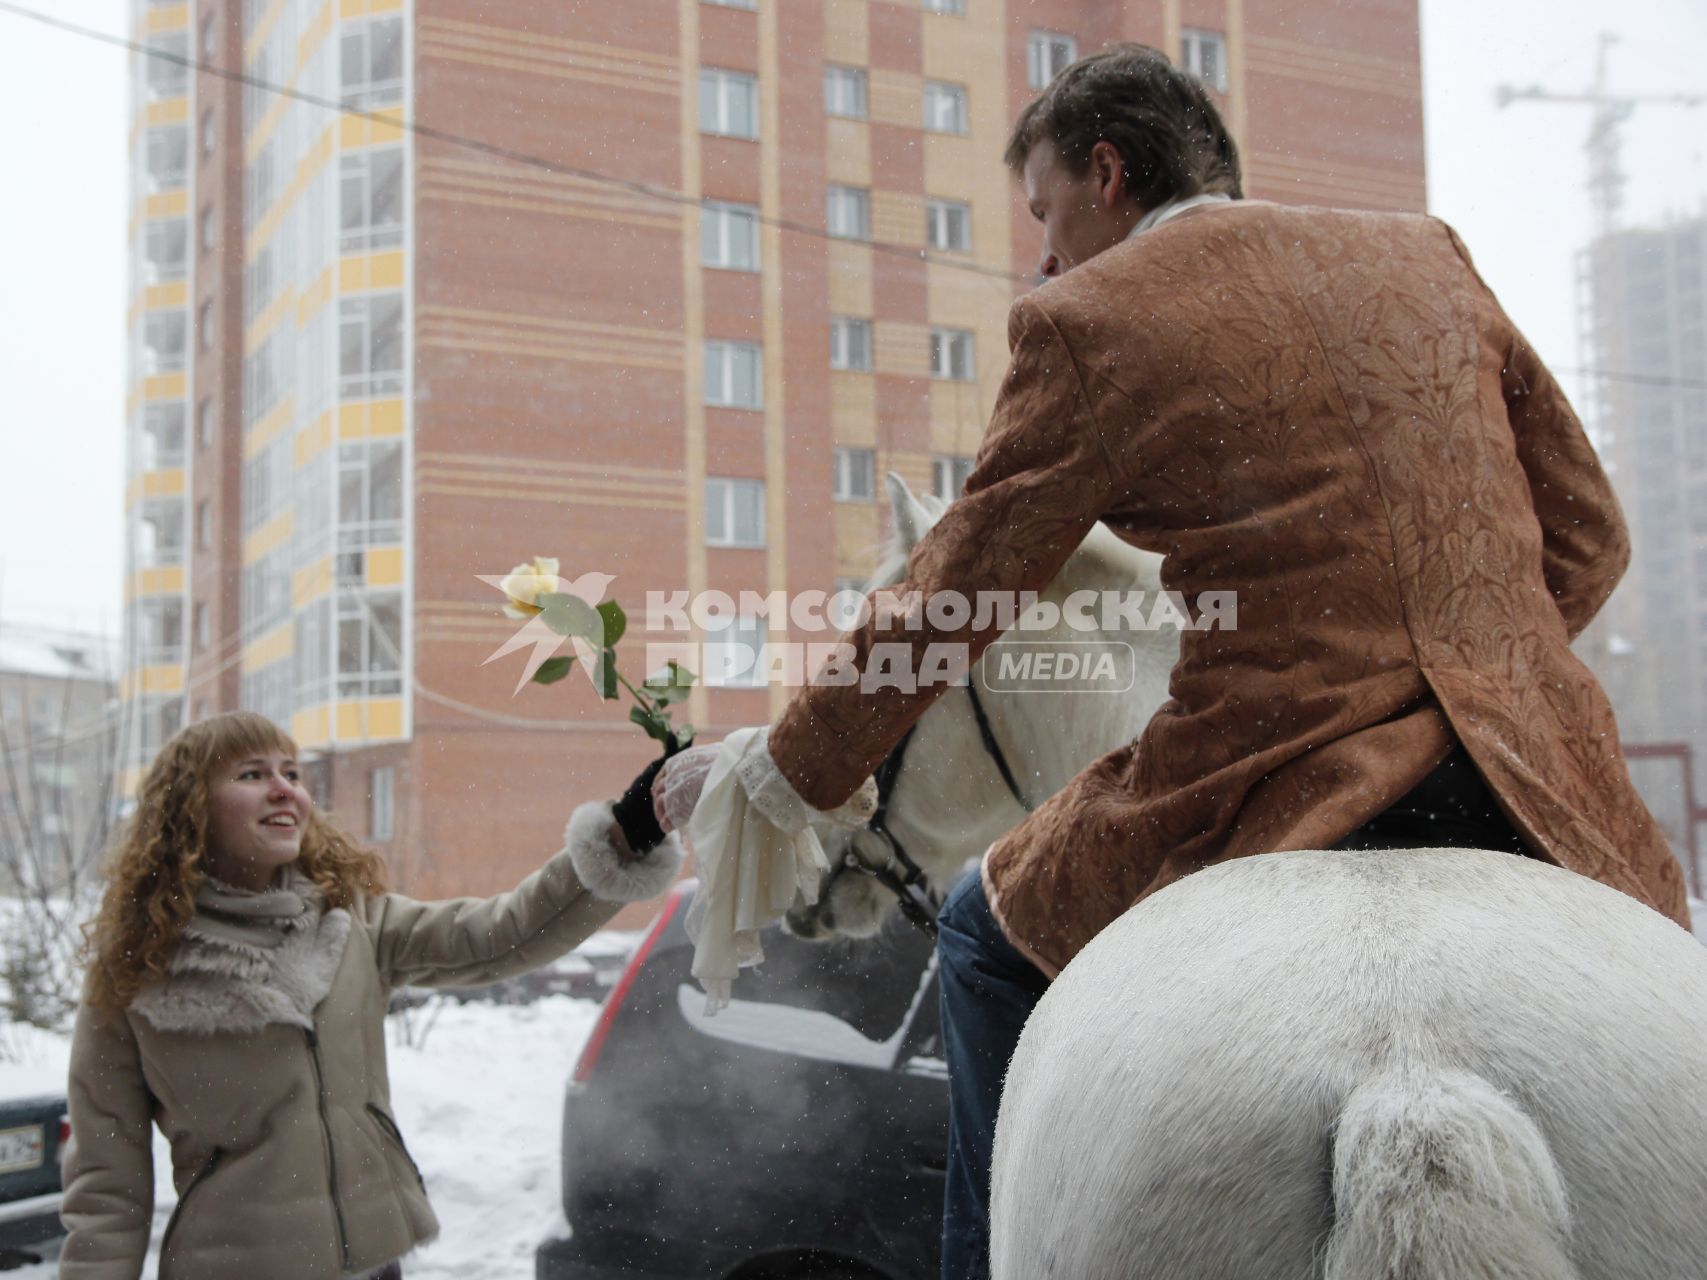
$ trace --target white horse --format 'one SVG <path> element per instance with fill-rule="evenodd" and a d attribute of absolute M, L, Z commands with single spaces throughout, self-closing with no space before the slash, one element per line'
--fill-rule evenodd
<path fill-rule="evenodd" d="M 1197 873 L 1151 897 L 1101 934 L 1057 979 L 1027 1026 L 1005 1085 L 992 1182 L 993 1274 L 997 1280 L 1668 1280 L 1707 1276 L 1707 953 L 1685 932 L 1624 894 L 1533 860 L 1473 850 L 1408 850 L 1383 853 L 1298 852 L 1243 859 Z M 892 824 L 939 888 L 1022 814 L 987 755 L 964 694 L 950 692 L 925 716 L 893 795 Z M 1034 803 L 1099 753 L 1133 737 L 1165 694 L 1165 677 L 1146 691 L 1060 711 L 1047 699 L 980 689 L 998 743 Z M 867 878 L 831 873 L 821 915 L 792 918 L 797 931 L 871 932 L 886 903 Z M 1095 534 L 1064 569 L 1061 587 L 1152 583 L 1154 560 Z M 933 514 L 891 483 L 903 552 L 923 534 Z M 1157 668 L 1171 665 L 1175 636 L 1152 634 Z"/>

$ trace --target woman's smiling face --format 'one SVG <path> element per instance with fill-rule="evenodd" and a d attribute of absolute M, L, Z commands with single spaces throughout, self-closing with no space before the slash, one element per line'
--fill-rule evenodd
<path fill-rule="evenodd" d="M 312 803 L 295 760 L 281 753 L 265 753 L 231 764 L 218 765 L 209 784 L 209 822 L 206 844 L 207 867 L 214 877 L 236 887 L 259 890 L 268 887 L 279 870 L 297 859 Z"/>

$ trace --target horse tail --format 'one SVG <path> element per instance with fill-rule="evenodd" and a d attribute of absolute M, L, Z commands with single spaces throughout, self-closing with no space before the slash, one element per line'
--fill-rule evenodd
<path fill-rule="evenodd" d="M 1569 1217 L 1564 1184 L 1545 1139 L 1531 1119 L 1487 1081 L 1470 1073 L 1440 1070 L 1386 1073 L 1367 1080 L 1350 1094 L 1340 1114 L 1332 1149 L 1333 1228 L 1326 1247 L 1325 1280 L 1581 1280 L 1571 1258 Z"/>

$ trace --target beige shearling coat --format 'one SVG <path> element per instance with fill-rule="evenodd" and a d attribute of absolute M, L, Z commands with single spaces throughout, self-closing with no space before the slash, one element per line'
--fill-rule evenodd
<path fill-rule="evenodd" d="M 420 902 L 394 893 L 360 899 L 349 912 L 325 912 L 321 935 L 347 933 L 326 991 L 303 1026 L 249 1015 L 230 1027 L 164 1030 L 134 1004 L 121 1015 L 105 1018 L 84 1006 L 75 1026 L 70 1071 L 71 1144 L 65 1162 L 63 1280 L 137 1280 L 142 1271 L 152 1220 L 151 1126 L 157 1124 L 170 1141 L 178 1204 L 162 1243 L 160 1280 L 326 1280 L 362 1272 L 405 1254 L 438 1232 L 426 1190 L 390 1112 L 384 1024 L 389 992 L 402 985 L 479 984 L 519 973 L 564 954 L 606 922 L 621 904 L 593 896 L 562 851 L 512 891 L 491 898 Z M 186 1011 L 180 999 L 169 1025 L 218 1017 L 217 1002 Z"/>
<path fill-rule="evenodd" d="M 1555 382 L 1478 276 L 1453 232 L 1432 218 L 1243 203 L 1193 210 L 1112 248 L 1018 302 L 1010 314 L 1011 365 L 966 492 L 914 551 L 901 592 L 1041 590 L 1098 520 L 1131 543 L 1164 556 L 1163 585 L 1191 600 L 1207 590 L 1238 592 L 1238 628 L 1186 631 L 1166 702 L 1137 741 L 1096 762 L 988 852 L 983 869 L 992 906 L 1008 937 L 1051 973 L 1138 900 L 1196 869 L 1231 857 L 1332 845 L 1417 785 L 1460 739 L 1532 854 L 1625 891 L 1681 923 L 1688 919 L 1681 869 L 1629 780 L 1608 699 L 1568 646 L 1610 595 L 1630 556 L 1623 516 L 1586 435 Z M 945 686 L 876 689 L 824 682 L 797 694 L 769 735 L 775 764 L 808 804 L 830 810 L 855 789 Z M 850 637 L 862 671 L 876 644 L 968 643 L 975 658 L 997 632 L 885 626 L 881 613 Z"/>

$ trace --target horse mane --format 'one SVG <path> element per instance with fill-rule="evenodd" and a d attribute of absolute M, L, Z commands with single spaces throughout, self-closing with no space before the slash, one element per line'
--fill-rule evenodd
<path fill-rule="evenodd" d="M 1063 569 L 1059 581 L 1066 582 L 1089 578 L 1101 582 L 1126 582 L 1134 589 L 1153 593 L 1162 590 L 1160 574 L 1162 557 L 1125 542 L 1099 521 L 1090 531 Z M 911 551 L 904 544 L 898 520 L 892 520 L 890 531 L 880 547 L 878 565 L 863 587 L 864 592 L 895 586 L 903 581 Z M 915 495 L 914 500 L 929 513 L 933 528 L 948 507 L 936 494 Z"/>

